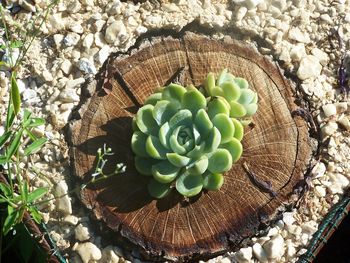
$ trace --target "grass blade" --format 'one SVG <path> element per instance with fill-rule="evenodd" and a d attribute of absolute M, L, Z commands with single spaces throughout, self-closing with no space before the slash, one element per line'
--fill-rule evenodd
<path fill-rule="evenodd" d="M 12 133 L 12 131 L 9 131 L 5 133 L 1 136 L 0 137 L 0 149 L 4 144 L 7 140 L 8 140 Z"/>
<path fill-rule="evenodd" d="M 0 188 L 1 192 L 6 196 L 4 197 L 8 197 L 12 196 L 12 192 L 10 187 L 4 183 L 0 182 Z"/>
<path fill-rule="evenodd" d="M 16 221 L 19 216 L 19 210 L 16 210 L 9 206 L 8 209 L 8 214 L 4 222 L 3 229 L 3 234 L 6 235 L 14 225 Z"/>
<path fill-rule="evenodd" d="M 38 188 L 33 191 L 34 192 L 29 193 L 27 201 L 28 203 L 32 202 L 37 199 L 38 199 L 44 195 L 48 190 L 49 189 L 45 188 L 41 187 L 42 188 Z"/>
<path fill-rule="evenodd" d="M 29 123 L 28 127 L 35 127 L 40 126 L 45 124 L 45 120 L 42 118 L 32 118 L 30 124 Z"/>
<path fill-rule="evenodd" d="M 26 147 L 24 151 L 24 155 L 27 156 L 33 153 L 38 150 L 47 142 L 47 138 L 40 138 L 36 140 L 31 144 L 27 147 Z"/>
<path fill-rule="evenodd" d="M 19 90 L 15 76 L 12 73 L 11 78 L 11 95 L 14 112 L 15 115 L 17 115 L 20 110 L 21 100 L 19 92 Z"/>
<path fill-rule="evenodd" d="M 23 130 L 21 130 L 17 132 L 14 139 L 11 143 L 7 153 L 7 160 L 8 162 L 15 153 L 17 151 L 20 144 L 20 141 L 22 136 Z"/>

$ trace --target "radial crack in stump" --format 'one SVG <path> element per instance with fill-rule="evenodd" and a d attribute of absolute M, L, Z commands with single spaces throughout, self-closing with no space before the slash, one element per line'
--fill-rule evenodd
<path fill-rule="evenodd" d="M 83 203 L 94 212 L 97 218 L 105 221 L 108 226 L 141 248 L 142 253 L 152 258 L 166 258 L 176 260 L 185 260 L 207 256 L 213 256 L 234 248 L 245 238 L 255 234 L 262 220 L 268 221 L 274 217 L 279 208 L 290 201 L 294 186 L 302 179 L 309 163 L 312 152 L 307 125 L 301 117 L 291 115 L 298 108 L 294 103 L 293 93 L 290 83 L 286 81 L 276 65 L 247 45 L 229 38 L 220 41 L 188 32 L 182 38 L 159 37 L 144 41 L 139 47 L 132 50 L 127 54 L 111 56 L 105 68 L 105 74 L 99 76 L 88 86 L 91 93 L 83 96 L 80 108 L 71 123 L 69 136 L 72 166 L 75 176 L 87 181 L 94 170 L 97 149 L 106 143 L 115 153 L 109 160 L 110 167 L 121 162 L 127 165 L 125 174 L 112 177 L 99 185 L 81 190 L 80 196 Z M 146 186 L 148 178 L 138 174 L 134 166 L 134 156 L 131 150 L 130 142 L 132 134 L 132 117 L 150 94 L 176 76 L 176 72 L 182 71 L 181 81 L 184 85 L 191 84 L 199 87 L 209 72 L 219 73 L 223 68 L 227 68 L 234 75 L 247 79 L 251 88 L 259 94 L 259 109 L 253 118 L 254 127 L 246 129 L 243 141 L 244 152 L 242 157 L 225 176 L 225 182 L 220 191 L 210 191 L 184 202 L 181 196 L 175 191 L 164 199 L 154 200 L 149 196 Z"/>

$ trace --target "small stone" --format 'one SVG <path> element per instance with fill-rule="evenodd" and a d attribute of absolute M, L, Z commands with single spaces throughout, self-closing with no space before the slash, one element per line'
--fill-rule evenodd
<path fill-rule="evenodd" d="M 292 212 L 286 212 L 284 213 L 283 214 L 283 222 L 287 225 L 292 225 L 295 221 L 294 217 L 294 213 Z"/>
<path fill-rule="evenodd" d="M 97 71 L 94 65 L 89 59 L 85 58 L 81 58 L 79 61 L 78 68 L 83 72 L 87 74 L 96 74 L 97 72 Z"/>
<path fill-rule="evenodd" d="M 68 191 L 68 187 L 65 181 L 61 181 L 56 185 L 55 190 L 56 196 L 60 198 L 57 198 L 56 200 L 57 210 L 58 210 L 64 214 L 72 214 L 72 210 L 70 198 L 69 198 L 67 193 Z"/>
<path fill-rule="evenodd" d="M 273 0 L 271 3 L 272 5 L 282 11 L 284 11 L 286 9 L 287 5 L 287 4 L 286 0 Z"/>
<path fill-rule="evenodd" d="M 23 91 L 22 96 L 23 101 L 27 103 L 28 104 L 32 104 L 37 103 L 41 100 L 40 99 L 37 94 L 36 90 L 29 88 L 27 88 Z"/>
<path fill-rule="evenodd" d="M 292 60 L 293 61 L 297 61 L 297 62 L 301 61 L 301 59 L 307 56 L 304 44 L 300 43 L 299 43 L 292 48 L 290 52 L 290 57 Z"/>
<path fill-rule="evenodd" d="M 69 33 L 64 37 L 63 42 L 67 47 L 74 46 L 79 42 L 80 38 L 79 34 L 71 32 Z"/>
<path fill-rule="evenodd" d="M 59 100 L 62 102 L 68 103 L 77 102 L 81 99 L 74 89 L 64 89 L 59 95 Z"/>
<path fill-rule="evenodd" d="M 302 225 L 303 233 L 305 233 L 309 235 L 313 235 L 318 229 L 318 224 L 314 221 L 310 221 L 306 222 Z"/>
<path fill-rule="evenodd" d="M 274 236 L 278 234 L 278 230 L 277 227 L 272 227 L 274 228 L 270 228 L 270 230 L 268 232 L 267 236 Z"/>
<path fill-rule="evenodd" d="M 101 259 L 102 255 L 100 250 L 97 246 L 90 242 L 84 242 L 86 243 L 82 243 L 75 245 L 74 244 L 73 250 L 77 251 L 77 252 L 80 256 L 83 262 L 84 263 L 88 263 L 91 261 L 96 261 Z"/>
<path fill-rule="evenodd" d="M 62 42 L 64 37 L 64 35 L 60 34 L 55 34 L 54 36 L 53 34 L 53 39 L 55 44 L 57 48 L 60 48 Z"/>
<path fill-rule="evenodd" d="M 286 247 L 286 255 L 288 259 L 290 259 L 294 257 L 295 257 L 296 251 L 295 247 L 290 243 L 288 243 Z"/>
<path fill-rule="evenodd" d="M 324 163 L 322 162 L 318 162 L 313 168 L 311 172 L 311 174 L 313 178 L 319 178 L 324 176 L 322 175 L 324 175 L 326 171 L 326 167 Z"/>
<path fill-rule="evenodd" d="M 73 32 L 77 33 L 78 34 L 82 34 L 84 31 L 84 27 L 83 29 L 82 25 L 78 24 L 74 24 L 70 26 L 70 30 Z"/>
<path fill-rule="evenodd" d="M 69 75 L 72 69 L 72 63 L 69 61 L 71 60 L 65 59 L 62 63 L 60 67 L 63 73 L 67 75 Z"/>
<path fill-rule="evenodd" d="M 77 13 L 81 8 L 81 5 L 79 1 L 77 0 L 72 0 L 74 1 L 70 1 L 67 6 L 67 12 L 71 14 Z"/>
<path fill-rule="evenodd" d="M 311 54 L 318 58 L 319 62 L 324 66 L 327 65 L 329 58 L 327 54 L 318 48 L 314 48 L 311 50 Z"/>
<path fill-rule="evenodd" d="M 252 247 L 248 247 L 246 248 L 241 248 L 235 255 L 236 258 L 239 263 L 241 263 L 242 261 L 242 263 L 251 261 L 252 255 Z"/>
<path fill-rule="evenodd" d="M 21 79 L 17 79 L 17 84 L 19 91 L 20 94 L 23 93 L 26 88 L 27 88 L 28 84 L 26 80 Z"/>
<path fill-rule="evenodd" d="M 326 22 L 331 25 L 333 25 L 335 21 L 328 15 L 330 14 L 324 14 L 320 15 L 321 20 L 322 20 Z"/>
<path fill-rule="evenodd" d="M 321 130 L 323 137 L 325 137 L 329 136 L 333 134 L 337 131 L 338 127 L 337 123 L 332 121 L 329 122 L 321 128 Z"/>
<path fill-rule="evenodd" d="M 307 56 L 301 60 L 301 62 L 297 72 L 297 75 L 299 79 L 304 80 L 314 77 L 319 76 L 321 72 L 322 67 L 316 57 L 312 55 L 309 55 Z"/>
<path fill-rule="evenodd" d="M 263 247 L 266 252 L 268 258 L 271 259 L 276 259 L 281 258 L 284 252 L 284 240 L 282 236 L 280 235 L 278 235 L 273 238 L 265 243 L 263 246 Z"/>
<path fill-rule="evenodd" d="M 101 65 L 106 61 L 110 53 L 110 50 L 109 46 L 105 45 L 107 46 L 105 46 L 97 53 L 95 57 L 95 61 Z"/>
<path fill-rule="evenodd" d="M 75 229 L 74 232 L 75 230 L 75 238 L 80 241 L 85 241 L 89 239 L 90 238 L 90 234 L 88 229 L 87 227 L 82 225 L 83 224 L 79 224 Z"/>
<path fill-rule="evenodd" d="M 216 262 L 221 263 L 231 263 L 231 260 L 229 258 L 225 257 L 224 258 L 218 259 L 218 261 Z M 236 255 L 238 253 L 237 251 Z"/>
<path fill-rule="evenodd" d="M 337 123 L 338 121 L 339 125 L 348 131 L 350 131 L 350 122 L 348 117 L 346 116 L 342 116 L 338 119 Z"/>
<path fill-rule="evenodd" d="M 72 80 L 68 80 L 65 85 L 65 89 L 70 90 L 76 88 L 85 82 L 85 80 L 82 76 L 81 78 L 74 79 Z"/>
<path fill-rule="evenodd" d="M 245 0 L 244 3 L 244 4 L 249 10 L 253 9 L 263 2 L 265 1 L 263 0 Z"/>
<path fill-rule="evenodd" d="M 301 32 L 301 30 L 297 27 L 291 28 L 288 35 L 289 39 L 294 40 L 298 42 L 305 43 L 309 43 L 310 41 L 309 35 L 306 33 Z"/>
<path fill-rule="evenodd" d="M 241 21 L 244 17 L 246 14 L 248 10 L 245 6 L 241 6 L 241 8 L 240 6 L 236 14 L 236 19 L 237 21 Z"/>
<path fill-rule="evenodd" d="M 101 48 L 106 45 L 107 45 L 107 44 L 103 35 L 101 32 L 96 32 L 98 33 L 94 34 L 94 42 L 97 47 Z"/>
<path fill-rule="evenodd" d="M 119 20 L 117 21 L 115 21 L 107 27 L 105 35 L 105 40 L 109 43 L 114 45 L 117 46 L 125 41 L 127 37 L 127 33 L 126 28 L 123 22 Z"/>
<path fill-rule="evenodd" d="M 66 223 L 74 226 L 75 225 L 77 224 L 79 219 L 77 219 L 79 218 L 73 215 L 68 215 L 64 217 L 63 220 Z"/>
<path fill-rule="evenodd" d="M 108 246 L 102 250 L 102 257 L 99 263 L 118 263 L 120 258 L 119 257 L 114 251 L 112 246 Z"/>
<path fill-rule="evenodd" d="M 94 35 L 91 33 L 90 33 L 86 35 L 83 40 L 82 44 L 84 48 L 89 49 L 90 49 L 91 45 L 92 46 L 94 39 Z"/>
<path fill-rule="evenodd" d="M 318 197 L 325 197 L 326 195 L 326 191 L 325 187 L 321 186 L 316 186 L 315 188 L 315 192 Z"/>
<path fill-rule="evenodd" d="M 346 112 L 348 108 L 348 106 L 347 102 L 338 102 L 334 104 L 336 107 L 338 115 L 339 114 Z"/>
<path fill-rule="evenodd" d="M 333 104 L 327 104 L 322 107 L 324 113 L 326 117 L 331 117 L 329 116 L 335 115 L 337 114 L 337 110 L 335 105 Z"/>
<path fill-rule="evenodd" d="M 268 261 L 266 253 L 262 246 L 258 243 L 255 243 L 252 248 L 253 249 L 253 253 L 256 258 L 261 262 L 264 263 Z"/>

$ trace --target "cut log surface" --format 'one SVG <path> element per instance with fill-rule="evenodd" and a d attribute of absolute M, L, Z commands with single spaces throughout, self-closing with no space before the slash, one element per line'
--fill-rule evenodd
<path fill-rule="evenodd" d="M 117 163 L 125 163 L 127 168 L 125 173 L 111 178 L 93 187 L 88 187 L 81 191 L 81 200 L 88 208 L 92 209 L 98 219 L 103 220 L 111 228 L 138 246 L 150 256 L 168 258 L 175 260 L 186 260 L 206 256 L 213 256 L 234 248 L 245 238 L 255 234 L 260 224 L 273 218 L 280 207 L 289 202 L 294 186 L 302 179 L 309 163 L 312 153 L 307 125 L 303 119 L 291 115 L 298 107 L 294 104 L 293 89 L 276 65 L 249 46 L 228 37 L 222 40 L 215 40 L 208 37 L 192 33 L 185 33 L 181 38 L 159 37 L 146 40 L 127 54 L 115 55 L 109 59 L 104 72 L 89 84 L 90 91 L 83 95 L 79 111 L 71 122 L 70 127 L 71 158 L 74 175 L 86 182 L 90 179 L 96 163 L 96 151 L 105 144 L 113 149 L 114 154 L 109 160 L 107 170 Z M 134 157 L 130 145 L 132 133 L 131 121 L 137 110 L 155 89 L 168 83 L 181 68 L 184 68 L 183 84 L 201 85 L 209 72 L 219 73 L 223 68 L 227 68 L 233 75 L 247 79 L 251 88 L 259 94 L 258 111 L 253 118 L 254 125 L 246 129 L 243 141 L 244 152 L 242 157 L 225 176 L 225 183 L 219 191 L 208 191 L 185 202 L 175 190 L 166 199 L 154 200 L 148 194 L 146 185 L 149 178 L 138 174 L 134 167 Z"/>

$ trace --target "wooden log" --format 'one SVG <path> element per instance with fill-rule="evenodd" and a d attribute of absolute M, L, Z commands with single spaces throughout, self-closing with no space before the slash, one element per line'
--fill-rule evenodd
<path fill-rule="evenodd" d="M 126 164 L 126 173 L 112 178 L 101 184 L 82 190 L 80 194 L 82 202 L 93 211 L 96 217 L 104 221 L 109 227 L 139 246 L 142 251 L 152 258 L 163 258 L 182 261 L 207 256 L 213 256 L 234 248 L 245 238 L 255 234 L 260 224 L 273 218 L 279 208 L 285 203 L 289 203 L 293 188 L 303 178 L 312 154 L 312 149 L 306 122 L 298 116 L 294 117 L 291 113 L 298 108 L 294 102 L 293 89 L 275 64 L 249 46 L 227 37 L 223 40 L 215 40 L 208 37 L 188 32 L 179 38 L 165 37 L 158 37 L 147 40 L 127 54 L 118 54 L 110 57 L 103 72 L 89 84 L 78 110 L 70 124 L 69 136 L 71 159 L 74 175 L 84 181 L 89 180 L 94 169 L 97 149 L 105 143 L 116 153 L 109 160 L 107 169 L 119 162 Z M 138 174 L 134 167 L 134 156 L 131 150 L 130 143 L 132 133 L 131 122 L 133 116 L 146 99 L 158 87 L 165 85 L 180 68 L 184 68 L 183 84 L 201 85 L 209 71 L 217 74 L 225 67 L 235 75 L 247 79 L 251 88 L 259 93 L 259 110 L 253 118 L 254 125 L 246 129 L 243 141 L 244 152 L 242 157 L 225 176 L 225 182 L 220 191 L 203 192 L 200 196 L 192 198 L 187 202 L 175 191 L 165 199 L 153 200 L 148 194 L 146 187 L 148 179 Z"/>

